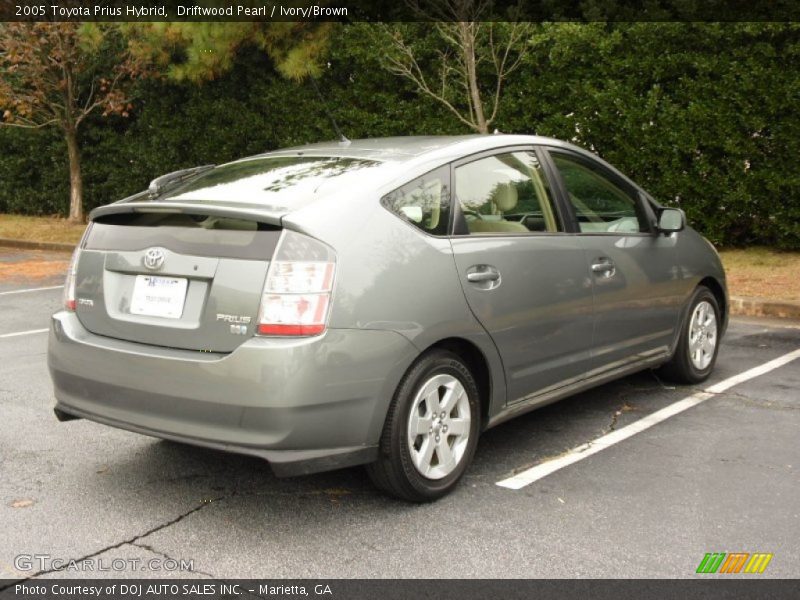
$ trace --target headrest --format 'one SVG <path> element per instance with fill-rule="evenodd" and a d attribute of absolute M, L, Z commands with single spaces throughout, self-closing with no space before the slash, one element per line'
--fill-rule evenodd
<path fill-rule="evenodd" d="M 435 230 L 439 224 L 441 208 L 442 188 L 442 184 L 440 179 L 436 178 L 422 186 L 426 201 L 426 208 L 430 211 L 430 215 L 425 227 L 430 231 Z"/>
<path fill-rule="evenodd" d="M 496 186 L 492 194 L 492 201 L 495 205 L 497 209 L 503 213 L 513 210 L 516 207 L 518 199 L 518 195 L 516 187 L 510 182 L 506 183 L 501 183 Z"/>

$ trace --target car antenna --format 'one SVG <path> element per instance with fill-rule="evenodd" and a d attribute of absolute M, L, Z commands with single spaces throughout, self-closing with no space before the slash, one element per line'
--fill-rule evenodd
<path fill-rule="evenodd" d="M 310 76 L 312 84 L 320 100 L 323 109 L 329 118 L 335 132 L 338 136 L 340 145 L 347 146 L 352 142 L 342 133 L 332 113 L 331 113 L 314 77 Z"/>

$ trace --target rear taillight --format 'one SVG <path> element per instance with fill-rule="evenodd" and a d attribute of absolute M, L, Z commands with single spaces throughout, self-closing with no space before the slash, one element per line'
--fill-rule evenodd
<path fill-rule="evenodd" d="M 73 252 L 71 260 L 68 269 L 65 282 L 63 298 L 64 308 L 71 311 L 75 311 L 76 307 L 76 280 L 77 266 L 81 250 L 79 245 Z"/>
<path fill-rule="evenodd" d="M 77 269 L 81 251 L 84 246 L 92 228 L 92 223 L 89 223 L 82 236 L 80 241 L 73 252 L 68 269 L 64 286 L 63 303 L 65 309 L 71 311 L 76 311 L 76 281 Z"/>
<path fill-rule="evenodd" d="M 288 230 L 284 230 L 269 267 L 260 307 L 257 333 L 261 335 L 286 336 L 309 336 L 322 334 L 326 328 L 335 273 L 335 254 L 328 246 L 310 237 Z"/>

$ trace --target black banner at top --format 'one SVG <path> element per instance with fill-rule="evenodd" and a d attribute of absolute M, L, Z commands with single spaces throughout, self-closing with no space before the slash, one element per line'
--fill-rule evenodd
<path fill-rule="evenodd" d="M 0 21 L 91 21 L 122 22 L 187 21 L 331 21 L 350 22 L 367 21 L 609 21 L 613 22 L 702 21 L 800 21 L 800 3 L 795 0 L 184 0 L 130 0 L 0 0 Z"/>

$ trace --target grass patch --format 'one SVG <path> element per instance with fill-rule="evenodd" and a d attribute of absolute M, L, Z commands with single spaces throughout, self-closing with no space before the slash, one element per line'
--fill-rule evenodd
<path fill-rule="evenodd" d="M 4 214 L 0 214 L 0 238 L 46 242 L 55 242 L 77 244 L 81 237 L 86 226 L 82 224 L 70 224 L 65 219 L 54 217 L 35 217 Z"/>
<path fill-rule="evenodd" d="M 729 293 L 734 296 L 745 296 L 766 298 L 779 301 L 800 301 L 800 252 L 782 252 L 764 248 L 722 250 L 720 254 L 727 276 Z"/>

